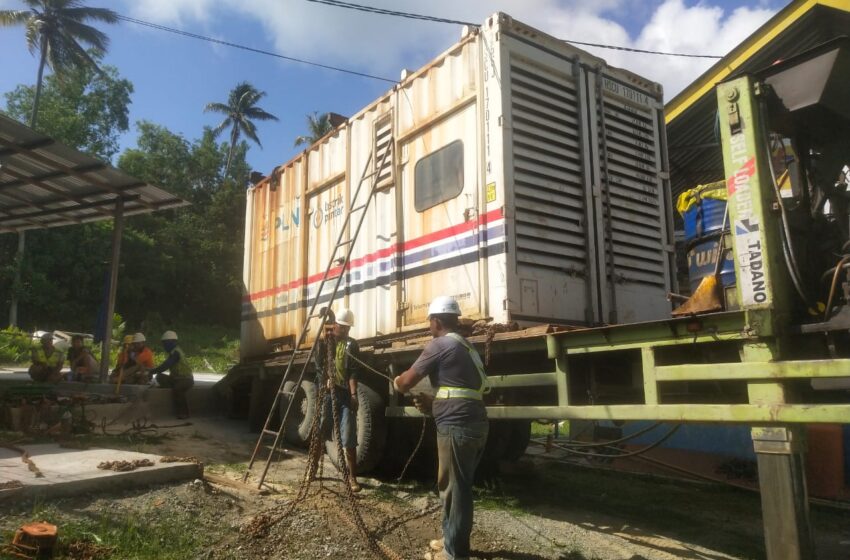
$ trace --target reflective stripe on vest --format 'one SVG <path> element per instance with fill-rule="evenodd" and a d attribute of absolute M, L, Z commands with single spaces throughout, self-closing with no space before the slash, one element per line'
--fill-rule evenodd
<path fill-rule="evenodd" d="M 479 354 L 462 336 L 454 332 L 445 335 L 454 340 L 466 348 L 472 361 L 475 365 L 481 380 L 481 384 L 479 389 L 475 389 L 460 387 L 440 386 L 435 397 L 439 399 L 462 398 L 477 400 L 482 400 L 483 395 L 488 393 L 490 389 L 484 369 L 484 366 Z"/>

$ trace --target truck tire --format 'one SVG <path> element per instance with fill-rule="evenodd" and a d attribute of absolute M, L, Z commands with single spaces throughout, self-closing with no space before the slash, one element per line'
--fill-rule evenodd
<path fill-rule="evenodd" d="M 503 455 L 503 459 L 510 461 L 517 461 L 523 456 L 530 442 L 531 436 L 531 420 L 510 420 L 508 428 L 508 434 Z"/>
<path fill-rule="evenodd" d="M 357 414 L 357 468 L 358 474 L 367 472 L 373 469 L 380 463 L 383 456 L 386 441 L 387 429 L 387 420 L 385 414 L 385 403 L 379 394 L 371 388 L 363 383 L 358 383 L 358 396 L 359 408 Z M 334 435 L 325 442 L 326 453 L 336 467 L 340 466 L 337 443 Z"/>
<path fill-rule="evenodd" d="M 285 382 L 283 389 L 285 394 L 281 395 L 279 413 L 282 421 L 289 405 L 290 399 L 294 399 L 290 416 L 284 428 L 284 437 L 288 443 L 298 446 L 305 446 L 310 434 L 310 430 L 316 413 L 317 387 L 314 382 L 304 380 L 296 390 L 296 380 Z"/>

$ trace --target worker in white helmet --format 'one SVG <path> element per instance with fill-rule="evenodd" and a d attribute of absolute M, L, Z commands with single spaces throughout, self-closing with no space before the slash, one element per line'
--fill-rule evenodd
<path fill-rule="evenodd" d="M 147 346 L 145 334 L 138 332 L 129 336 L 126 350 L 118 356 L 118 365 L 110 376 L 110 383 L 117 383 L 120 376 L 122 384 L 147 384 L 150 380 L 149 371 L 154 368 L 154 356 L 152 350 Z"/>
<path fill-rule="evenodd" d="M 178 338 L 175 332 L 170 330 L 163 333 L 161 340 L 163 346 L 168 354 L 167 359 L 149 372 L 160 387 L 172 389 L 172 396 L 176 415 L 178 419 L 184 419 L 189 417 L 189 409 L 186 394 L 194 384 L 193 373 L 184 353 L 178 345 Z M 169 374 L 163 373 L 169 369 Z"/>
<path fill-rule="evenodd" d="M 337 407 L 337 417 L 339 421 L 339 431 L 346 462 L 350 473 L 350 487 L 355 492 L 362 490 L 356 478 L 357 468 L 357 428 L 356 417 L 359 406 L 357 391 L 358 386 L 359 364 L 350 357 L 359 358 L 359 347 L 357 341 L 348 334 L 354 325 L 354 313 L 345 307 L 336 314 L 332 329 L 319 349 L 322 356 L 328 356 L 324 363 L 330 366 L 323 368 L 327 376 L 327 388 L 333 392 Z M 332 426 L 333 412 L 331 395 L 328 393 L 323 404 L 323 415 L 322 420 L 323 432 L 328 438 Z M 330 347 L 332 354 L 327 351 Z"/>
<path fill-rule="evenodd" d="M 473 522 L 473 500 L 472 489 L 474 474 L 483 454 L 489 427 L 483 396 L 487 390 L 487 382 L 483 364 L 477 352 L 457 331 L 461 312 L 458 303 L 451 297 L 441 296 L 434 299 L 429 307 L 429 329 L 433 337 L 411 368 L 394 379 L 393 386 L 400 393 L 407 393 L 427 375 L 437 391 L 434 400 L 419 396 L 415 402 L 421 411 L 431 409 L 436 423 L 438 452 L 438 487 L 443 507 L 443 539 L 431 541 L 426 558 L 437 560 L 452 560 L 470 557 L 470 538 Z"/>

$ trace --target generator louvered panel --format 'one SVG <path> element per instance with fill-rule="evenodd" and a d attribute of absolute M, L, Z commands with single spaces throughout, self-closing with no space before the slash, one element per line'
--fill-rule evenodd
<path fill-rule="evenodd" d="M 585 274 L 586 262 L 585 205 L 580 130 L 579 102 L 573 77 L 547 69 L 545 73 L 516 57 L 511 63 L 511 103 L 517 257 L 518 264 L 560 271 L 570 271 L 580 275 Z"/>
<path fill-rule="evenodd" d="M 603 86 L 602 99 L 597 102 L 597 118 L 602 184 L 607 190 L 602 202 L 603 218 L 606 222 L 605 241 L 609 281 L 620 282 L 624 281 L 663 287 L 667 281 L 664 247 L 663 209 L 659 188 L 659 177 L 658 147 L 655 140 L 655 110 L 637 103 L 628 103 L 612 95 Z M 614 270 L 614 279 L 611 278 L 611 264 Z"/>
<path fill-rule="evenodd" d="M 377 120 L 375 124 L 375 145 L 373 166 L 377 171 L 377 180 L 376 184 L 379 188 L 393 184 L 393 155 L 392 128 L 392 114 L 390 113 Z M 383 160 L 383 165 L 379 171 L 377 168 Z"/>

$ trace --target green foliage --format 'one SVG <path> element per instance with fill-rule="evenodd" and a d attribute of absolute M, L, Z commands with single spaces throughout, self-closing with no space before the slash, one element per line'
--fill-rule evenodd
<path fill-rule="evenodd" d="M 212 112 L 221 114 L 226 116 L 212 131 L 213 136 L 217 137 L 225 128 L 230 128 L 230 138 L 229 151 L 224 173 L 227 177 L 231 168 L 232 160 L 238 142 L 243 135 L 261 146 L 254 121 L 260 121 L 279 120 L 276 116 L 267 112 L 256 105 L 267 93 L 258 90 L 251 84 L 247 82 L 241 82 L 230 91 L 227 103 L 209 102 L 205 108 L 205 112 Z"/>
<path fill-rule="evenodd" d="M 68 70 L 61 77 L 53 75 L 46 77 L 39 106 L 38 130 L 68 145 L 99 158 L 109 160 L 118 152 L 120 135 L 129 130 L 129 107 L 133 86 L 128 80 L 121 78 L 114 67 L 106 66 L 99 72 L 87 67 Z M 35 85 L 20 85 L 5 95 L 6 107 L 5 112 L 20 122 L 28 124 L 35 95 Z"/>
<path fill-rule="evenodd" d="M 320 115 L 314 111 L 311 115 L 307 115 L 306 122 L 309 133 L 306 135 L 302 135 L 295 138 L 294 145 L 296 147 L 303 145 L 309 146 L 313 144 L 330 132 L 334 128 L 331 122 L 330 113 L 324 113 Z"/>
<path fill-rule="evenodd" d="M 32 340 L 30 334 L 13 327 L 9 327 L 4 329 L 0 329 L 0 364 L 14 364 L 26 362 L 30 359 L 30 351 L 32 347 Z"/>
<path fill-rule="evenodd" d="M 245 159 L 247 143 L 219 144 L 212 130 L 206 128 L 198 139 L 191 140 L 160 125 L 144 121 L 137 123 L 137 145 L 118 156 L 118 167 L 137 178 L 155 184 L 191 202 L 190 207 L 127 218 L 123 232 L 116 307 L 125 318 L 115 322 L 116 327 L 126 322 L 126 332 L 143 331 L 157 341 L 162 330 L 190 326 L 181 333 L 181 342 L 197 371 L 224 370 L 237 358 L 241 302 L 245 189 L 250 171 Z M 15 290 L 20 301 L 19 324 L 28 329 L 40 328 L 92 332 L 104 307 L 113 229 L 111 220 L 61 228 L 28 232 L 20 285 Z M 67 70 L 62 79 L 47 77 L 42 96 L 40 129 L 67 144 L 107 160 L 117 154 L 120 135 L 128 129 L 128 107 L 133 86 L 109 66 L 101 74 L 90 69 Z M 11 300 L 16 248 L 16 236 L 0 235 L 0 304 L 4 309 Z M 8 113 L 25 121 L 35 96 L 33 86 L 20 86 L 6 95 Z M 113 332 L 113 339 L 120 339 L 122 332 Z M 198 341 L 193 340 L 192 332 L 198 332 Z M 230 172 L 224 174 L 230 160 Z"/>
<path fill-rule="evenodd" d="M 116 13 L 108 9 L 82 6 L 79 1 L 57 0 L 23 0 L 30 10 L 0 10 L 0 26 L 24 25 L 28 48 L 32 54 L 39 52 L 43 64 L 45 63 L 57 73 L 85 66 L 96 66 L 96 59 L 105 54 L 109 43 L 108 37 L 102 32 L 86 23 L 88 20 L 114 24 L 118 21 Z M 88 45 L 91 51 L 84 50 L 81 44 Z"/>

